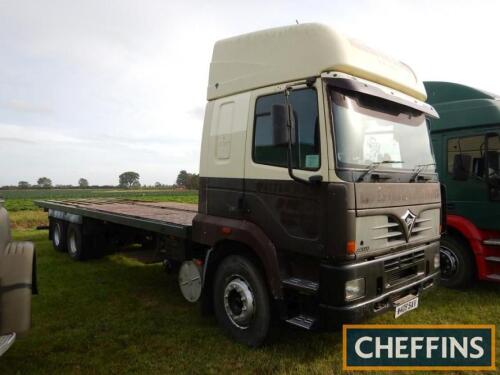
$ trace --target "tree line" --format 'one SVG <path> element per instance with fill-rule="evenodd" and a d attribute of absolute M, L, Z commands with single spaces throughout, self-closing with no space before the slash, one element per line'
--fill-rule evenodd
<path fill-rule="evenodd" d="M 108 187 L 112 188 L 117 186 L 106 186 L 90 185 L 88 179 L 82 177 L 78 181 L 77 185 L 54 185 L 51 179 L 47 177 L 41 177 L 37 179 L 36 184 L 31 184 L 27 181 L 19 181 L 17 186 L 3 186 L 2 188 L 24 189 L 37 188 L 48 189 L 56 187 L 57 188 L 87 188 Z M 175 185 L 169 185 L 157 182 L 152 186 L 148 187 L 161 188 L 178 188 L 193 189 L 195 190 L 199 188 L 199 175 L 194 173 L 189 173 L 185 170 L 181 170 L 178 174 Z M 140 182 L 140 174 L 133 171 L 128 171 L 118 175 L 118 187 L 128 189 L 144 187 Z"/>

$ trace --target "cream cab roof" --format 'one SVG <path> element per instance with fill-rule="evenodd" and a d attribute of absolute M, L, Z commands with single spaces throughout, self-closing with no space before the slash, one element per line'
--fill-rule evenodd
<path fill-rule="evenodd" d="M 416 76 L 412 69 L 404 63 L 381 54 L 358 42 L 344 36 L 326 25 L 311 23 L 269 29 L 221 40 L 215 43 L 210 69 L 207 99 L 210 100 L 261 87 L 298 80 L 321 75 L 321 73 L 333 71 L 345 73 L 395 89 L 422 101 L 426 100 L 427 96 L 423 84 Z"/>

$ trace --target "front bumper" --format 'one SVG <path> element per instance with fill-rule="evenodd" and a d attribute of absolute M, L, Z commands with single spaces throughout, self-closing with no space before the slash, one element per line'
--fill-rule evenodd
<path fill-rule="evenodd" d="M 338 266 L 326 265 L 321 265 L 319 296 L 320 294 L 320 313 L 323 324 L 346 322 L 355 322 L 386 311 L 395 308 L 395 301 L 407 295 L 411 294 L 419 296 L 437 284 L 439 279 L 439 269 L 434 269 L 434 255 L 439 252 L 439 242 L 432 243 L 396 253 L 383 256 L 370 260 Z M 365 296 L 349 302 L 345 301 L 344 288 L 346 281 L 365 277 Z"/>

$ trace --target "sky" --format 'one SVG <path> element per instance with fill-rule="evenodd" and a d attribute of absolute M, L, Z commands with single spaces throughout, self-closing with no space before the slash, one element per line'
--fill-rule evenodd
<path fill-rule="evenodd" d="M 345 34 L 410 65 L 421 79 L 459 82 L 500 94 L 499 53 L 497 48 L 499 1 L 422 0 L 280 1 L 227 1 L 39 0 L 0 0 L 0 185 L 16 185 L 20 180 L 34 184 L 41 175 L 51 178 L 54 184 L 76 184 L 82 176 L 92 184 L 117 184 L 119 173 L 131 170 L 139 173 L 143 184 L 173 184 L 180 169 L 197 173 L 209 66 L 213 45 L 219 39 L 267 28 L 307 22 L 321 22 L 334 27 Z"/>

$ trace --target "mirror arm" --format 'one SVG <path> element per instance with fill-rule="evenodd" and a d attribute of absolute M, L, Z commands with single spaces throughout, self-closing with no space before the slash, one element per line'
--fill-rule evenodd
<path fill-rule="evenodd" d="M 292 149 L 292 119 L 293 113 L 291 113 L 291 107 L 289 104 L 289 99 L 288 99 L 291 87 L 287 87 L 285 90 L 285 103 L 287 110 L 287 117 L 288 139 L 287 165 L 289 177 L 293 180 L 300 183 L 308 184 L 312 183 L 308 180 L 302 179 L 294 174 L 292 166 L 292 155 L 293 157 Z"/>

